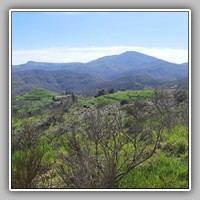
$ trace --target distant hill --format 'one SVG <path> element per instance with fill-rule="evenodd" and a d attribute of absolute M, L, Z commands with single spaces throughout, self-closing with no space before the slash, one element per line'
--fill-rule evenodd
<path fill-rule="evenodd" d="M 187 79 L 188 75 L 188 63 L 178 64 L 172 63 L 150 56 L 137 52 L 129 51 L 118 55 L 106 56 L 87 63 L 50 63 L 29 61 L 25 64 L 12 66 L 12 85 L 13 95 L 17 95 L 30 90 L 38 88 L 44 88 L 52 91 L 59 92 L 63 90 L 72 90 L 79 93 L 93 93 L 96 89 L 113 88 L 126 90 L 127 89 L 141 89 L 147 87 L 167 87 L 183 80 Z"/>
<path fill-rule="evenodd" d="M 17 72 L 29 70 L 36 69 L 48 71 L 62 70 L 66 70 L 71 68 L 75 68 L 79 67 L 79 68 L 84 64 L 82 63 L 77 63 L 79 62 L 71 63 L 54 63 L 42 62 L 28 61 L 27 63 L 18 65 L 13 65 L 12 68 L 12 72 Z"/>
<path fill-rule="evenodd" d="M 12 92 L 13 96 L 19 95 L 38 88 L 43 88 L 52 91 L 56 92 L 67 91 L 74 91 L 78 93 L 86 93 L 87 95 L 87 92 L 93 89 L 98 85 L 103 82 L 101 79 L 92 76 L 88 74 L 83 74 L 69 71 L 65 70 L 49 71 L 34 69 L 36 70 L 30 70 L 13 73 L 12 78 Z"/>

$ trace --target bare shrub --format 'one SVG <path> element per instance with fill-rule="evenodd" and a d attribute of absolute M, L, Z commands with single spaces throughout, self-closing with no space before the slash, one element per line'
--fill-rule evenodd
<path fill-rule="evenodd" d="M 74 116 L 71 122 L 71 131 L 65 134 L 62 139 L 64 150 L 60 151 L 57 162 L 57 169 L 59 174 L 66 184 L 66 188 L 117 188 L 120 180 L 136 167 L 150 158 L 155 152 L 158 147 L 163 129 L 166 127 L 168 118 L 166 114 L 167 110 L 161 110 L 165 105 L 167 99 L 156 97 L 150 101 L 134 101 L 130 104 L 122 108 L 114 106 L 109 107 L 88 109 L 83 116 Z"/>

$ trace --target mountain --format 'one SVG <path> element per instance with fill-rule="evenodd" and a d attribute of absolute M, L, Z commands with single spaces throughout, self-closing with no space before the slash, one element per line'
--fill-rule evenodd
<path fill-rule="evenodd" d="M 120 77 L 129 76 L 147 76 L 157 78 L 173 79 L 175 80 L 184 77 L 188 72 L 188 63 L 178 64 L 172 63 L 150 56 L 140 53 L 132 51 L 128 51 L 119 55 L 106 56 L 90 62 L 86 63 L 54 63 L 36 62 L 30 61 L 25 64 L 12 66 L 12 70 L 13 72 L 29 70 L 33 69 L 37 69 L 49 71 L 60 70 L 67 70 L 75 72 L 83 73 L 87 73 L 91 75 L 100 77 L 101 79 L 108 80 L 113 80 Z"/>
<path fill-rule="evenodd" d="M 129 51 L 118 55 L 105 56 L 87 63 L 73 62 L 75 63 L 50 63 L 29 61 L 25 64 L 12 66 L 12 80 L 13 94 L 19 94 L 25 91 L 41 87 L 50 90 L 57 92 L 64 90 L 72 90 L 79 93 L 91 93 L 97 89 L 112 88 L 127 90 L 125 89 L 141 89 L 147 87 L 169 87 L 171 83 L 175 84 L 175 82 L 187 79 L 188 75 L 188 63 L 178 64 L 172 63 L 150 56 L 137 52 Z"/>
<path fill-rule="evenodd" d="M 75 63 L 52 63 L 42 62 L 28 61 L 27 63 L 19 65 L 13 65 L 12 68 L 12 72 L 16 72 L 29 70 L 36 69 L 49 71 L 62 70 L 71 69 L 69 68 L 74 68 L 74 69 L 78 67 L 80 68 L 83 64 L 84 63 L 73 62 Z"/>
<path fill-rule="evenodd" d="M 149 77 L 174 80 L 184 77 L 188 72 L 187 64 L 180 65 L 168 62 L 157 58 L 140 53 L 131 51 L 129 51 L 118 55 L 110 56 L 106 56 L 90 62 L 87 65 L 91 74 L 99 75 L 102 78 L 109 80 L 113 80 L 120 77 L 131 76 L 149 76 Z"/>

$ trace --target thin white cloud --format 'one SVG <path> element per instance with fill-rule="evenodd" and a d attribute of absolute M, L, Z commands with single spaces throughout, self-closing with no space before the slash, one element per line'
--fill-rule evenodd
<path fill-rule="evenodd" d="M 155 47 L 151 48 L 142 47 L 126 46 L 101 47 L 95 47 L 90 46 L 92 47 L 74 48 L 69 47 L 53 48 L 48 48 L 40 50 L 33 50 L 13 51 L 12 54 L 12 60 L 13 64 L 20 64 L 25 63 L 29 61 L 52 62 L 60 63 L 67 62 L 88 62 L 95 59 L 108 55 L 114 55 L 122 53 L 126 51 L 135 51 L 139 52 L 159 58 L 167 61 L 175 63 L 179 63 L 188 62 L 188 51 L 184 49 L 179 49 L 159 48 Z"/>

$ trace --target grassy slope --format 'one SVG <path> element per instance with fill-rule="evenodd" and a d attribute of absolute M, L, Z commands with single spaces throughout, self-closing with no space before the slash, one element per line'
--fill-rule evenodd
<path fill-rule="evenodd" d="M 24 112 L 31 112 L 43 107 L 44 106 L 52 102 L 52 97 L 56 95 L 57 93 L 42 89 L 37 89 L 30 92 L 23 94 L 25 95 L 17 96 L 15 100 L 14 99 L 13 107 L 18 109 L 19 111 Z"/>
<path fill-rule="evenodd" d="M 127 91 L 118 92 L 111 94 L 109 94 L 97 97 L 98 98 L 90 98 L 82 100 L 81 99 L 81 103 L 82 105 L 91 106 L 99 106 L 97 105 L 102 104 L 106 105 L 112 103 L 110 104 L 114 104 L 120 102 L 120 101 L 125 99 L 130 100 L 128 99 L 136 98 L 151 97 L 153 95 L 154 91 L 155 90 L 135 90 L 133 91 L 129 90 Z"/>
<path fill-rule="evenodd" d="M 186 127 L 180 125 L 176 125 L 170 134 L 166 131 L 163 136 L 161 147 L 153 157 L 146 162 L 140 166 L 136 168 L 126 177 L 120 182 L 120 188 L 186 188 L 188 185 L 188 159 L 187 146 L 188 142 L 187 134 L 188 132 Z M 42 90 L 36 90 L 17 97 L 15 101 L 20 102 L 24 105 L 19 108 L 20 112 L 34 111 L 52 102 L 52 97 L 56 95 L 56 93 L 40 89 Z M 93 98 L 80 100 L 81 104 L 91 106 L 91 105 L 96 106 L 100 104 L 118 103 L 124 99 L 129 99 L 137 97 L 149 97 L 153 94 L 153 90 L 127 91 L 101 96 L 97 98 Z M 21 126 L 25 121 L 29 120 L 34 121 L 41 121 L 43 116 L 39 115 L 35 115 L 37 116 L 27 118 L 19 119 L 14 117 L 12 124 L 14 127 L 16 125 Z M 55 126 L 50 126 L 46 133 L 53 132 L 60 127 Z M 46 156 L 53 154 L 53 150 L 50 150 Z"/>
<path fill-rule="evenodd" d="M 52 102 L 52 97 L 56 95 L 56 93 L 47 90 L 41 89 L 37 89 L 19 96 L 18 96 L 13 100 L 12 107 L 13 112 L 12 117 L 12 127 L 16 129 L 14 130 L 20 130 L 22 125 L 26 122 L 34 122 L 34 123 L 38 122 L 47 117 L 47 114 L 39 114 L 33 115 L 33 113 L 35 113 L 40 109 L 49 104 Z"/>
<path fill-rule="evenodd" d="M 51 98 L 57 94 L 54 92 L 42 89 L 37 89 L 35 90 L 34 90 L 16 98 L 18 101 L 29 100 L 44 100 L 42 99 L 46 98 L 44 99 Z"/>
<path fill-rule="evenodd" d="M 123 188 L 167 188 L 175 188 L 179 189 L 188 187 L 188 149 L 187 151 L 188 145 L 188 132 L 186 127 L 181 125 L 176 125 L 170 133 L 170 135 L 167 130 L 163 134 L 163 138 L 161 144 L 161 149 L 157 150 L 157 153 L 153 155 L 153 157 L 144 163 L 140 166 L 136 168 L 129 174 L 120 182 L 120 187 Z"/>
<path fill-rule="evenodd" d="M 188 144 L 188 132 L 187 127 L 178 125 L 173 128 L 170 136 L 167 131 L 163 135 L 163 139 L 161 145 L 162 149 L 158 150 L 156 154 L 149 160 L 140 166 L 136 168 L 126 177 L 122 180 L 120 184 L 120 188 L 188 188 L 188 154 L 187 150 Z M 118 93 L 104 95 L 96 98 L 92 98 L 80 101 L 83 105 L 92 106 L 90 105 L 97 106 L 103 104 L 103 105 L 119 103 L 123 99 L 144 98 L 153 96 L 154 90 L 137 90 L 135 91 L 130 91 L 116 92 Z"/>

